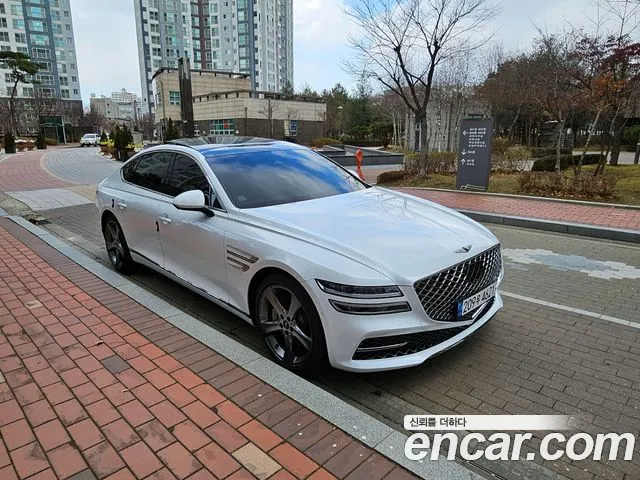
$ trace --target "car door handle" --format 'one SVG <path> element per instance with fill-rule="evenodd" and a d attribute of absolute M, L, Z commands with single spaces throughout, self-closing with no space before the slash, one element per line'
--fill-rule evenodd
<path fill-rule="evenodd" d="M 121 201 L 117 202 L 116 204 L 119 209 L 125 209 L 127 207 L 126 203 L 125 203 Z"/>
<path fill-rule="evenodd" d="M 168 216 L 164 215 L 158 217 L 158 220 L 162 221 L 164 224 L 168 224 L 172 222 L 172 221 Z"/>

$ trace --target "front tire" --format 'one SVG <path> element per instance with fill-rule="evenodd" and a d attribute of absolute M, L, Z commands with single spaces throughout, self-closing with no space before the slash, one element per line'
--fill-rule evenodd
<path fill-rule="evenodd" d="M 316 375 L 328 366 L 326 342 L 321 321 L 313 302 L 302 286 L 289 276 L 282 274 L 274 274 L 266 278 L 258 288 L 254 310 L 258 324 L 261 328 L 266 346 L 276 362 L 289 370 L 302 375 Z"/>
<path fill-rule="evenodd" d="M 105 240 L 105 244 L 110 261 L 115 270 L 122 273 L 128 273 L 132 271 L 134 266 L 127 243 L 119 223 L 113 215 L 109 215 L 104 222 L 103 227 L 103 236 Z"/>

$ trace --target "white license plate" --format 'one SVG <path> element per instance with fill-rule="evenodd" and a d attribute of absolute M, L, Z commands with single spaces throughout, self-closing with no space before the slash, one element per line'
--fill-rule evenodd
<path fill-rule="evenodd" d="M 496 292 L 497 283 L 494 283 L 479 292 L 464 300 L 458 302 L 458 317 L 461 317 L 483 305 L 489 301 L 495 296 Z"/>

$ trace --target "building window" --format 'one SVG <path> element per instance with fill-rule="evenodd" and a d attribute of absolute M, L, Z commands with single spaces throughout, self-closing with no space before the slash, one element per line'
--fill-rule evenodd
<path fill-rule="evenodd" d="M 68 77 L 59 77 L 59 79 L 60 85 L 64 86 L 68 86 Z"/>
<path fill-rule="evenodd" d="M 34 91 L 33 87 L 23 87 L 23 96 L 27 97 L 31 97 L 34 95 Z"/>
<path fill-rule="evenodd" d="M 28 47 L 18 46 L 17 45 L 16 50 L 17 52 L 22 53 L 28 55 L 29 53 Z"/>
<path fill-rule="evenodd" d="M 11 14 L 14 16 L 22 16 L 23 12 L 22 7 L 21 5 L 12 4 L 11 7 Z"/>
<path fill-rule="evenodd" d="M 13 19 L 13 25 L 14 29 L 19 30 L 25 30 L 25 23 L 24 19 Z"/>
<path fill-rule="evenodd" d="M 46 18 L 46 14 L 44 9 L 40 7 L 28 6 L 27 7 L 27 15 L 31 17 L 38 18 Z"/>
<path fill-rule="evenodd" d="M 65 25 L 66 31 L 71 31 L 71 26 L 70 24 L 67 24 Z"/>
<path fill-rule="evenodd" d="M 216 135 L 235 135 L 235 119 L 227 119 L 225 120 L 211 120 L 209 123 L 209 129 L 211 130 L 211 134 Z"/>
<path fill-rule="evenodd" d="M 77 81 L 78 81 L 76 76 L 72 76 L 71 79 L 71 80 L 73 83 L 77 83 Z"/>
<path fill-rule="evenodd" d="M 69 99 L 70 97 L 70 93 L 68 89 L 61 89 L 61 98 L 65 99 Z"/>
<path fill-rule="evenodd" d="M 8 32 L 0 32 L 0 42 L 9 42 L 9 36 Z"/>
<path fill-rule="evenodd" d="M 77 89 L 73 89 L 73 91 L 74 95 L 78 95 L 79 94 L 79 90 Z"/>
<path fill-rule="evenodd" d="M 169 104 L 172 105 L 180 105 L 180 92 L 178 91 L 169 91 Z"/>
<path fill-rule="evenodd" d="M 26 34 L 22 33 L 15 33 L 15 39 L 16 43 L 27 43 L 27 39 Z"/>

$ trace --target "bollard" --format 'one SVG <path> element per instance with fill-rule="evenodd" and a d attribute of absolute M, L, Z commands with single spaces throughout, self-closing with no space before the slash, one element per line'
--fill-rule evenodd
<path fill-rule="evenodd" d="M 363 153 L 361 149 L 358 149 L 355 154 L 356 164 L 356 171 L 361 180 L 365 181 L 365 178 L 361 169 L 363 157 Z"/>
<path fill-rule="evenodd" d="M 640 142 L 637 143 L 637 145 L 634 160 L 634 165 L 638 165 L 639 164 L 640 156 Z"/>

